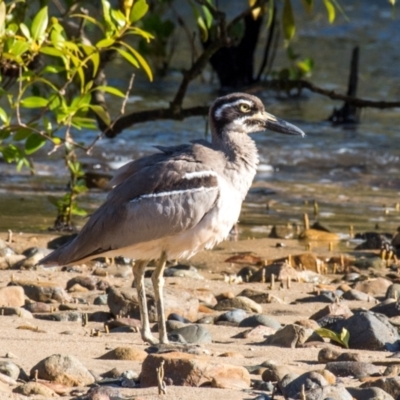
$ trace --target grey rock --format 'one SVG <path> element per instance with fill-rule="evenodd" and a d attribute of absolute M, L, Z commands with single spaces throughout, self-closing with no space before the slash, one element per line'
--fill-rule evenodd
<path fill-rule="evenodd" d="M 34 314 L 34 318 L 42 320 L 52 321 L 63 322 L 69 321 L 70 322 L 77 322 L 81 323 L 82 321 L 82 314 L 81 312 L 73 311 L 63 311 L 65 312 L 43 313 L 38 313 Z"/>
<path fill-rule="evenodd" d="M 245 310 L 241 309 L 234 309 L 236 310 L 229 311 L 222 314 L 218 317 L 217 321 L 225 321 L 238 324 L 244 319 L 248 316 Z"/>
<path fill-rule="evenodd" d="M 25 309 L 32 313 L 49 313 L 54 311 L 57 307 L 54 305 L 50 303 L 37 302 L 33 302 L 25 305 Z"/>
<path fill-rule="evenodd" d="M 96 297 L 93 302 L 94 305 L 107 305 L 108 297 L 108 295 L 107 294 L 103 294 Z"/>
<path fill-rule="evenodd" d="M 14 250 L 11 249 L 5 241 L 0 239 L 0 257 L 6 257 L 10 255 L 14 255 L 15 254 Z"/>
<path fill-rule="evenodd" d="M 352 289 L 345 292 L 342 297 L 347 300 L 354 300 L 361 301 L 374 302 L 375 300 L 376 299 L 372 296 L 368 294 L 361 291 L 354 289 Z"/>
<path fill-rule="evenodd" d="M 301 399 L 301 393 L 303 387 L 306 393 L 312 389 L 318 388 L 321 394 L 323 387 L 328 386 L 328 382 L 326 380 L 321 374 L 314 372 L 308 372 L 296 377 L 291 374 L 286 376 L 278 383 L 279 387 L 286 399 Z M 306 398 L 309 399 L 308 395 Z"/>
<path fill-rule="evenodd" d="M 20 287 L 14 287 L 8 286 L 6 287 L 0 288 L 0 307 L 22 307 L 25 303 L 25 299 L 24 290 Z"/>
<path fill-rule="evenodd" d="M 166 326 L 167 332 L 171 332 L 177 329 L 179 329 L 187 325 L 186 323 L 174 320 L 167 320 L 166 322 Z"/>
<path fill-rule="evenodd" d="M 179 269 L 175 268 L 171 267 L 173 268 L 168 268 L 165 272 L 164 276 L 175 277 L 183 277 L 190 278 L 198 280 L 202 280 L 206 279 L 195 269 L 194 270 L 190 269 Z"/>
<path fill-rule="evenodd" d="M 197 318 L 199 303 L 198 299 L 191 296 L 191 294 L 184 290 L 174 290 L 167 286 L 164 290 L 164 302 L 165 314 L 168 315 L 172 313 L 176 313 L 192 321 L 196 320 Z M 119 316 L 130 317 L 140 319 L 140 316 L 136 289 L 131 288 L 117 289 L 119 288 L 110 287 L 107 300 L 110 311 L 114 316 Z M 152 323 L 157 321 L 157 315 L 154 297 L 154 293 L 150 287 L 146 286 L 146 293 L 149 312 L 149 319 Z"/>
<path fill-rule="evenodd" d="M 331 372 L 338 377 L 344 377 L 353 376 L 357 378 L 365 377 L 380 373 L 380 369 L 373 364 L 364 362 L 348 361 L 336 361 L 332 362 L 328 362 L 324 368 Z"/>
<path fill-rule="evenodd" d="M 106 290 L 109 288 L 110 284 L 106 281 L 99 278 L 95 276 L 85 276 L 79 275 L 73 278 L 72 278 L 67 282 L 66 287 L 67 290 L 71 289 L 73 286 L 77 284 L 89 290 Z"/>
<path fill-rule="evenodd" d="M 238 294 L 238 296 L 243 296 L 248 298 L 254 301 L 259 304 L 264 303 L 268 303 L 270 294 L 266 292 L 259 291 L 251 289 L 244 289 L 243 291 Z"/>
<path fill-rule="evenodd" d="M 72 301 L 71 295 L 70 297 L 63 288 L 59 287 L 53 283 L 45 282 L 38 283 L 36 282 L 15 281 L 10 283 L 11 286 L 21 286 L 24 291 L 26 296 L 32 300 L 38 302 L 48 302 L 54 300 L 60 303 L 68 303 Z"/>
<path fill-rule="evenodd" d="M 354 262 L 354 266 L 355 266 L 360 269 L 367 269 L 371 268 L 378 269 L 386 268 L 386 261 L 384 260 L 380 257 L 359 257 L 361 258 L 357 258 Z"/>
<path fill-rule="evenodd" d="M 0 310 L 1 314 L 7 316 L 17 316 L 21 318 L 28 319 L 34 319 L 33 314 L 23 308 L 15 307 L 1 307 Z"/>
<path fill-rule="evenodd" d="M 19 377 L 20 373 L 20 368 L 14 363 L 10 361 L 4 361 L 0 360 L 0 373 L 1 373 L 8 376 L 16 381 Z"/>
<path fill-rule="evenodd" d="M 184 317 L 176 313 L 172 313 L 168 315 L 168 320 L 178 321 L 184 323 L 189 323 L 193 322 Z"/>
<path fill-rule="evenodd" d="M 49 399 L 54 398 L 59 396 L 51 389 L 43 384 L 42 384 L 38 382 L 29 382 L 15 388 L 13 391 L 16 393 L 22 394 L 28 396 L 36 395 L 35 396 L 35 398 L 38 394 L 42 399 L 43 397 Z"/>
<path fill-rule="evenodd" d="M 278 330 L 282 328 L 281 324 L 275 319 L 266 315 L 261 314 L 257 314 L 248 317 L 244 319 L 239 323 L 239 327 L 256 327 L 260 325 L 270 327 L 276 330 Z"/>
<path fill-rule="evenodd" d="M 400 315 L 400 305 L 398 301 L 392 298 L 389 298 L 371 308 L 370 309 L 369 311 L 382 314 L 390 318 L 395 317 Z"/>
<path fill-rule="evenodd" d="M 188 325 L 170 332 L 168 336 L 172 341 L 176 334 L 180 336 L 184 339 L 184 343 L 211 343 L 212 341 L 211 335 L 209 331 L 201 325 L 194 324 L 192 325 Z"/>
<path fill-rule="evenodd" d="M 398 399 L 400 395 L 400 376 L 396 376 L 394 377 L 386 377 L 378 379 L 372 382 L 366 382 L 364 383 L 359 387 L 364 388 L 377 387 L 383 390 L 390 395 L 395 399 Z"/>
<path fill-rule="evenodd" d="M 397 331 L 390 323 L 387 317 L 381 314 L 375 314 L 371 312 L 362 311 L 347 319 L 338 321 L 331 326 L 330 329 L 336 332 L 341 332 L 342 328 L 346 328 L 349 332 L 350 336 L 349 343 L 350 348 L 358 349 L 379 350 L 383 350 L 387 349 L 393 351 L 396 347 L 396 341 L 400 339 L 400 337 Z"/>
<path fill-rule="evenodd" d="M 307 396 L 307 400 L 319 400 L 320 398 L 325 400 L 353 400 L 352 396 L 342 384 L 336 384 L 338 385 L 333 385 L 327 386 L 322 389 L 321 398 L 315 397 L 311 397 L 315 394 L 316 396 L 319 392 L 316 390 L 310 390 Z"/>
<path fill-rule="evenodd" d="M 215 318 L 216 317 L 212 316 L 208 315 L 209 316 L 205 316 L 197 320 L 196 323 L 201 324 L 206 324 L 210 325 L 214 324 Z"/>
<path fill-rule="evenodd" d="M 252 300 L 246 297 L 242 296 L 237 296 L 237 297 L 225 299 L 218 302 L 214 309 L 220 311 L 230 310 L 237 309 L 242 309 L 248 312 L 262 313 L 262 308 L 259 304 Z"/>
<path fill-rule="evenodd" d="M 352 396 L 355 400 L 394 400 L 394 397 L 389 394 L 382 389 L 377 387 L 364 388 L 346 387 L 347 390 Z"/>
<path fill-rule="evenodd" d="M 394 283 L 388 287 L 386 294 L 386 299 L 393 299 L 397 300 L 400 299 L 400 284 L 396 283 Z"/>
<path fill-rule="evenodd" d="M 393 283 L 387 279 L 379 277 L 374 279 L 366 280 L 357 282 L 354 288 L 354 289 L 359 290 L 370 295 L 375 296 L 385 295 L 389 286 Z"/>
<path fill-rule="evenodd" d="M 285 347 L 296 348 L 310 340 L 322 340 L 312 329 L 305 328 L 302 326 L 293 324 L 289 324 L 284 327 L 278 331 L 274 334 L 269 336 L 264 344 Z"/>
<path fill-rule="evenodd" d="M 42 360 L 31 369 L 30 376 L 31 378 L 35 377 L 35 371 L 38 370 L 38 378 L 47 380 L 69 386 L 85 386 L 93 384 L 95 380 L 92 374 L 88 370 L 77 358 L 68 355 L 54 354 Z"/>
<path fill-rule="evenodd" d="M 89 390 L 83 397 L 79 397 L 83 400 L 116 400 L 123 399 L 123 397 L 122 397 L 119 389 L 115 387 L 109 386 L 97 386 L 89 389 Z"/>

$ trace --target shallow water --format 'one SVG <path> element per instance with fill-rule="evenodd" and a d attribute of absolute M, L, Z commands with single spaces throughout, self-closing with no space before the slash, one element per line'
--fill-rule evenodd
<path fill-rule="evenodd" d="M 400 191 L 400 109 L 385 110 L 363 109 L 361 122 L 354 130 L 331 126 L 326 120 L 334 107 L 342 104 L 308 92 L 296 99 L 278 98 L 275 92 L 258 93 L 265 103 L 268 111 L 297 125 L 307 133 L 306 139 L 269 133 L 254 134 L 261 156 L 261 165 L 255 181 L 255 188 L 250 193 L 243 208 L 239 232 L 242 237 L 265 237 L 273 224 L 301 223 L 303 214 L 308 211 L 311 220 L 316 219 L 328 224 L 337 232 L 346 235 L 351 224 L 356 232 L 375 229 L 392 232 L 400 225 L 400 215 L 396 209 Z M 359 97 L 398 101 L 400 97 L 400 54 L 400 23 L 399 12 L 393 17 L 386 0 L 368 2 L 355 0 L 346 2 L 345 10 L 352 22 L 348 25 L 341 16 L 335 25 L 327 25 L 324 12 L 316 12 L 313 24 L 305 24 L 307 18 L 300 8 L 295 16 L 300 25 L 298 38 L 293 45 L 304 56 L 313 55 L 316 65 L 312 80 L 315 84 L 342 92 L 346 90 L 348 68 L 352 46 L 359 44 L 360 50 Z M 18 175 L 13 167 L 0 162 L 0 229 L 27 230 L 39 231 L 51 226 L 55 216 L 55 210 L 45 196 L 61 195 L 67 182 L 60 153 L 47 158 L 44 150 L 33 158 L 38 175 L 32 178 L 26 171 Z M 82 160 L 91 163 L 101 162 L 113 165 L 150 153 L 154 144 L 171 145 L 205 137 L 205 118 L 190 118 L 184 121 L 157 121 L 136 125 L 113 140 L 100 140 L 91 157 L 82 154 Z M 180 72 L 172 71 L 166 79 L 151 84 L 138 77 L 129 104 L 129 110 L 167 106 L 180 80 Z M 213 87 L 196 81 L 191 85 L 184 105 L 207 104 L 218 95 Z M 82 206 L 91 211 L 105 198 L 105 192 L 94 190 L 82 198 Z M 82 132 L 78 139 L 90 144 L 98 132 Z M 277 66 L 286 65 L 285 57 L 282 50 L 277 58 Z M 313 219 L 313 200 L 318 201 L 320 213 Z M 123 81 L 116 76 L 109 83 L 122 86 Z M 176 57 L 173 64 L 178 68 L 182 66 L 181 58 Z M 116 104 L 115 115 L 120 106 Z M 85 221 L 77 219 L 79 225 Z"/>

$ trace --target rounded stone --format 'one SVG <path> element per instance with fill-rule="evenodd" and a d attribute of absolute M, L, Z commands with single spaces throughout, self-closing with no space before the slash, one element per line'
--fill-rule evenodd
<path fill-rule="evenodd" d="M 269 327 L 278 330 L 282 327 L 280 323 L 275 319 L 266 315 L 260 314 L 256 314 L 245 318 L 239 323 L 239 327 L 256 327 L 260 325 Z"/>

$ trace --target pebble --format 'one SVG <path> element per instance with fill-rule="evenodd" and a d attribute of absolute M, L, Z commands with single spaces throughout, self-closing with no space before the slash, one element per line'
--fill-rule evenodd
<path fill-rule="evenodd" d="M 41 383 L 37 382 L 29 382 L 22 385 L 16 387 L 13 391 L 16 393 L 22 394 L 28 396 L 37 395 L 42 396 L 45 398 L 51 398 L 58 397 L 57 393 L 56 392 L 45 385 Z"/>
<path fill-rule="evenodd" d="M 6 287 L 0 288 L 0 307 L 20 307 L 24 306 L 25 302 L 25 294 L 23 288 L 18 286 L 8 286 Z"/>
<path fill-rule="evenodd" d="M 88 370 L 76 357 L 68 355 L 54 354 L 40 361 L 34 366 L 32 368 L 30 372 L 30 377 L 34 378 L 37 370 L 38 378 L 62 384 L 68 386 L 87 386 L 93 384 L 95 380 L 92 374 Z"/>
<path fill-rule="evenodd" d="M 231 323 L 238 324 L 244 319 L 248 316 L 245 310 L 241 309 L 234 309 L 236 310 L 229 311 L 222 314 L 218 317 L 216 322 L 222 321 L 226 321 Z"/>
<path fill-rule="evenodd" d="M 218 302 L 214 309 L 220 311 L 236 309 L 242 309 L 248 312 L 262 313 L 262 307 L 254 301 L 246 297 L 242 296 L 237 296 L 237 297 L 229 299 L 222 300 Z"/>
<path fill-rule="evenodd" d="M 319 336 L 311 329 L 308 329 L 298 325 L 292 324 L 288 324 L 273 335 L 267 337 L 265 344 L 283 347 L 296 348 L 303 344 L 309 340 L 318 340 Z"/>
<path fill-rule="evenodd" d="M 4 361 L 0 360 L 0 373 L 6 375 L 15 380 L 19 379 L 20 371 L 20 367 L 19 367 L 14 363 L 10 361 Z"/>
<path fill-rule="evenodd" d="M 141 362 L 147 357 L 147 353 L 143 350 L 133 347 L 127 347 L 121 346 L 123 347 L 118 347 L 110 351 L 99 357 L 100 359 L 109 360 L 122 360 L 137 361 Z"/>
<path fill-rule="evenodd" d="M 360 378 L 377 374 L 380 374 L 380 368 L 370 363 L 363 362 L 349 361 L 334 361 L 332 362 L 328 362 L 325 367 L 328 371 L 332 372 L 335 376 L 340 377 L 344 377 L 353 376 L 359 379 Z"/>
<path fill-rule="evenodd" d="M 42 313 L 38 313 L 34 314 L 34 318 L 42 320 L 62 322 L 68 321 L 71 322 L 77 322 L 82 323 L 83 320 L 81 312 L 73 311 L 62 311 L 64 312 Z"/>
<path fill-rule="evenodd" d="M 261 314 L 258 314 L 247 317 L 240 321 L 239 326 L 240 327 L 252 327 L 250 328 L 256 327 L 260 325 L 272 328 L 273 329 L 278 330 L 282 327 L 280 323 L 275 319 L 266 315 Z"/>
<path fill-rule="evenodd" d="M 342 328 L 346 328 L 350 335 L 349 344 L 350 348 L 359 349 L 396 351 L 399 348 L 397 342 L 400 338 L 396 328 L 391 325 L 388 319 L 385 315 L 365 311 L 361 311 L 349 318 L 341 321 L 337 321 L 331 328 L 336 332 L 341 332 Z"/>
<path fill-rule="evenodd" d="M 168 338 L 172 341 L 178 341 L 173 339 L 177 338 L 175 337 L 180 337 L 184 339 L 183 343 L 190 343 L 194 344 L 207 343 L 212 343 L 212 338 L 210 332 L 204 327 L 200 325 L 194 324 L 192 325 L 188 325 L 172 331 L 168 334 Z"/>
<path fill-rule="evenodd" d="M 173 385 L 182 386 L 193 386 L 197 387 L 204 386 L 213 386 L 246 389 L 250 388 L 250 375 L 244 367 L 227 364 L 223 364 L 218 360 L 205 356 L 198 356 L 190 354 L 178 352 L 170 352 L 172 353 L 153 354 L 149 354 L 142 364 L 141 379 L 140 383 L 142 388 L 157 386 L 157 377 L 154 372 L 164 360 L 164 371 L 165 381 Z"/>
<path fill-rule="evenodd" d="M 357 282 L 354 288 L 355 289 L 373 296 L 385 296 L 388 289 L 391 286 L 392 282 L 384 278 L 376 278 L 374 279 Z"/>

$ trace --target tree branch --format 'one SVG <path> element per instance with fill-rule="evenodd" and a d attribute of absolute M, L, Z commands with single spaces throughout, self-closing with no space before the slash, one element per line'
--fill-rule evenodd
<path fill-rule="evenodd" d="M 286 88 L 307 89 L 315 93 L 321 94 L 334 100 L 339 100 L 344 101 L 356 107 L 364 108 L 367 107 L 382 109 L 400 107 L 400 101 L 388 101 L 376 100 L 364 99 L 356 97 L 350 96 L 344 94 L 338 93 L 333 90 L 324 89 L 312 83 L 305 80 L 283 81 L 275 79 L 267 82 L 267 86 L 274 88 Z"/>
<path fill-rule="evenodd" d="M 180 109 L 179 112 L 170 108 L 162 109 L 144 110 L 146 111 L 135 112 L 122 117 L 117 120 L 111 129 L 106 130 L 105 135 L 109 138 L 115 137 L 125 129 L 137 123 L 146 122 L 156 120 L 164 120 L 168 119 L 175 120 L 182 120 L 189 117 L 196 116 L 202 116 L 207 115 L 210 106 L 197 106 L 185 109 Z"/>

